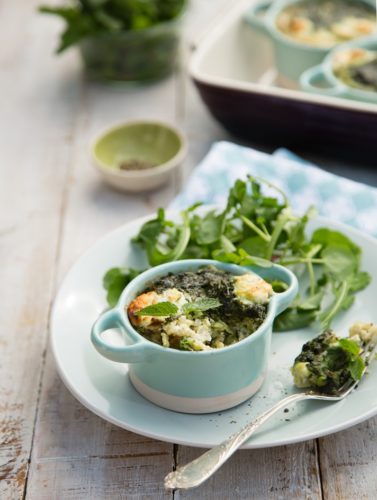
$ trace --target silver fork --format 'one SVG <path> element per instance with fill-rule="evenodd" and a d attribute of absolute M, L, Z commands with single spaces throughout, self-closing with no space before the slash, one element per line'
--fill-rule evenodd
<path fill-rule="evenodd" d="M 219 469 L 232 454 L 262 425 L 273 415 L 281 409 L 292 403 L 309 399 L 334 402 L 342 400 L 349 395 L 360 382 L 361 380 L 355 381 L 351 380 L 342 386 L 335 395 L 325 395 L 312 390 L 293 394 L 280 401 L 271 408 L 263 413 L 254 420 L 246 425 L 221 443 L 187 464 L 178 468 L 174 471 L 170 472 L 165 478 L 165 488 L 170 489 L 189 489 L 200 485 Z M 373 342 L 365 345 L 362 355 L 366 366 L 362 374 L 363 377 L 369 362 L 376 348 L 376 344 Z"/>

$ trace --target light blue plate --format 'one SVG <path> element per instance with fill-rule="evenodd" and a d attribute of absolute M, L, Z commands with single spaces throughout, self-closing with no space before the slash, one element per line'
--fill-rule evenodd
<path fill-rule="evenodd" d="M 115 363 L 107 360 L 96 352 L 90 341 L 90 331 L 93 323 L 106 306 L 105 295 L 102 285 L 102 276 L 109 267 L 119 266 L 146 267 L 142 253 L 131 246 L 130 240 L 150 216 L 130 223 L 107 235 L 82 256 L 66 277 L 57 295 L 53 309 L 51 323 L 51 343 L 58 370 L 65 384 L 76 398 L 89 409 L 109 422 L 139 434 L 166 441 L 200 447 L 210 447 L 219 443 L 241 426 L 294 390 L 289 369 L 295 356 L 300 352 L 302 344 L 319 332 L 307 329 L 273 335 L 272 349 L 268 376 L 262 388 L 254 397 L 237 407 L 220 413 L 201 415 L 182 414 L 163 409 L 149 402 L 136 392 L 129 381 L 127 365 Z M 337 403 L 305 402 L 289 409 L 288 413 L 281 412 L 272 418 L 243 448 L 262 448 L 298 442 L 332 433 L 347 428 L 375 415 L 377 411 L 377 363 L 358 389 L 345 400 Z M 343 231 L 363 248 L 363 268 L 371 273 L 373 278 L 372 284 L 358 295 L 354 305 L 333 325 L 339 334 L 346 335 L 348 326 L 356 320 L 377 322 L 377 312 L 375 301 L 377 294 L 377 241 L 349 227 L 319 217 L 310 227 L 324 226 Z M 122 342 L 116 332 L 109 332 L 113 342 Z"/>

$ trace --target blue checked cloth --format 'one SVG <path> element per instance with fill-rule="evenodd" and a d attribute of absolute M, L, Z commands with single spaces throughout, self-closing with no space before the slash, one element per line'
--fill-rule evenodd
<path fill-rule="evenodd" d="M 225 204 L 229 188 L 237 178 L 245 179 L 248 174 L 261 177 L 280 187 L 287 195 L 293 209 L 297 213 L 303 213 L 310 205 L 314 205 L 318 211 L 322 215 L 356 227 L 377 237 L 377 189 L 327 172 L 302 160 L 287 150 L 281 148 L 271 155 L 225 141 L 214 144 L 207 155 L 195 169 L 186 183 L 183 191 L 174 199 L 169 208 L 178 209 L 187 207 L 198 201 L 202 201 L 207 204 Z"/>

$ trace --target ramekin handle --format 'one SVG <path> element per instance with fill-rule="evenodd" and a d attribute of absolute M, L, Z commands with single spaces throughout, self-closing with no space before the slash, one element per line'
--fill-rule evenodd
<path fill-rule="evenodd" d="M 272 0 L 261 0 L 251 5 L 247 10 L 244 15 L 244 20 L 254 28 L 258 30 L 258 31 L 267 32 L 267 30 L 263 14 L 272 4 Z"/>
<path fill-rule="evenodd" d="M 281 277 L 288 286 L 287 290 L 276 294 L 276 315 L 277 315 L 284 311 L 289 306 L 296 296 L 298 292 L 299 288 L 298 281 L 294 273 L 284 268 L 285 274 L 285 278 Z"/>
<path fill-rule="evenodd" d="M 300 84 L 303 89 L 310 92 L 330 96 L 341 97 L 345 90 L 340 86 L 319 87 L 315 82 L 324 81 L 329 85 L 330 85 L 323 71 L 322 65 L 318 65 L 308 69 L 301 75 L 300 80 Z"/>
<path fill-rule="evenodd" d="M 102 333 L 107 330 L 113 328 L 121 328 L 123 332 L 127 335 L 125 331 L 119 311 L 115 308 L 104 313 L 97 319 L 92 328 L 91 333 L 91 340 L 96 350 L 104 357 L 112 361 L 124 363 L 136 363 L 148 360 L 154 346 L 142 340 L 138 340 L 130 336 L 135 342 L 134 344 L 121 346 L 115 346 L 106 342 L 102 336 Z"/>

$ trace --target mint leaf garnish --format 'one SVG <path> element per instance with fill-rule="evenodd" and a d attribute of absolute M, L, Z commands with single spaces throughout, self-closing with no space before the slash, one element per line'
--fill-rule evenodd
<path fill-rule="evenodd" d="M 220 305 L 221 307 L 221 303 L 219 300 L 212 298 L 203 298 L 197 300 L 193 302 L 189 302 L 183 305 L 182 310 L 183 313 L 186 314 L 193 312 L 202 312 L 219 307 Z"/>
<path fill-rule="evenodd" d="M 170 302 L 166 301 L 164 302 L 160 302 L 156 304 L 151 305 L 144 308 L 135 313 L 138 316 L 154 316 L 159 317 L 170 316 L 175 315 L 178 311 L 178 307 L 174 304 Z"/>
<path fill-rule="evenodd" d="M 352 377 L 355 381 L 361 379 L 363 373 L 365 368 L 365 364 L 362 358 L 358 357 L 349 365 L 349 370 Z"/>
<path fill-rule="evenodd" d="M 359 345 L 355 341 L 345 338 L 341 338 L 339 341 L 340 346 L 345 350 L 356 356 L 360 353 L 360 349 Z"/>

